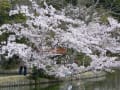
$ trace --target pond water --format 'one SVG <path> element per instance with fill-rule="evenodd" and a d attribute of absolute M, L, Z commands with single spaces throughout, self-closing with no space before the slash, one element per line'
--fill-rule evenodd
<path fill-rule="evenodd" d="M 115 72 L 114 74 L 110 74 L 106 76 L 106 79 L 105 77 L 92 79 L 82 80 L 78 81 L 74 81 L 62 83 L 47 84 L 43 84 L 35 86 L 34 85 L 32 86 L 28 86 L 14 87 L 4 88 L 0 88 L 0 90 L 120 90 L 120 71 Z"/>

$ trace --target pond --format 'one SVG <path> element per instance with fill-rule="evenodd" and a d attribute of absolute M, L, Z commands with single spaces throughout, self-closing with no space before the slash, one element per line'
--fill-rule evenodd
<path fill-rule="evenodd" d="M 31 86 L 26 86 L 14 87 L 4 88 L 0 88 L 0 90 L 120 90 L 120 71 L 118 71 L 112 74 L 107 75 L 106 77 L 98 78 L 83 80 L 77 81 L 73 81 L 62 83 L 47 84 L 43 84 L 34 86 L 35 85 Z"/>

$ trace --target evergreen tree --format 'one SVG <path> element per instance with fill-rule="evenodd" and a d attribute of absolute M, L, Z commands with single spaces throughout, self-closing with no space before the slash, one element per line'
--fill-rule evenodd
<path fill-rule="evenodd" d="M 9 17 L 9 12 L 11 8 L 11 5 L 9 1 L 7 0 L 0 0 L 0 25 L 8 21 Z"/>

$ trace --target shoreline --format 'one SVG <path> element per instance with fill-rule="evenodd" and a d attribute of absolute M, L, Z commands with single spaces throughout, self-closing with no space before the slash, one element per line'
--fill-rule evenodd
<path fill-rule="evenodd" d="M 0 79 L 0 87 L 6 87 L 21 86 L 29 85 L 42 84 L 57 83 L 71 81 L 77 80 L 81 80 L 92 79 L 90 80 L 94 79 L 98 78 L 98 79 L 102 77 L 105 77 L 107 73 L 103 71 L 99 71 L 95 72 L 91 71 L 88 71 L 86 72 L 74 75 L 69 76 L 64 78 L 60 78 L 55 80 L 51 80 L 43 78 L 42 78 L 36 81 L 38 82 L 36 82 L 33 80 L 28 79 L 28 76 L 21 75 L 17 75 L 5 76 L 1 76 Z"/>

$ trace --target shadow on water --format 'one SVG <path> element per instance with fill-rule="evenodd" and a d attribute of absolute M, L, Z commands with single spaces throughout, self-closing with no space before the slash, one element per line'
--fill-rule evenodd
<path fill-rule="evenodd" d="M 0 88 L 0 90 L 120 90 L 120 71 L 116 71 L 115 73 L 107 75 L 105 79 L 105 77 L 99 78 L 90 79 L 77 81 L 71 81 L 62 83 L 46 84 L 36 85 L 28 86 L 18 87 Z"/>

